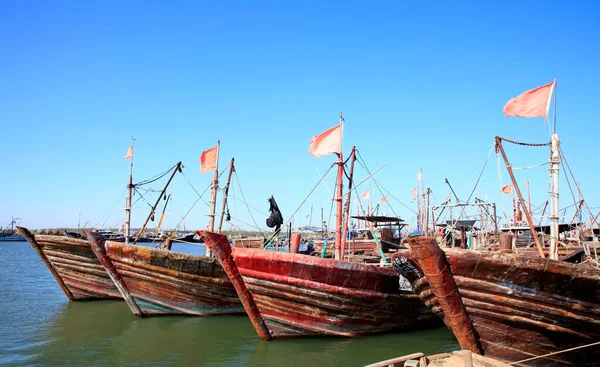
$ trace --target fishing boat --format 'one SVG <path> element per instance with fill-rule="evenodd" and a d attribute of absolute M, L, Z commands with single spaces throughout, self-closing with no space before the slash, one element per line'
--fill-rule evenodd
<path fill-rule="evenodd" d="M 138 316 L 177 315 L 185 314 L 201 316 L 225 314 L 244 314 L 244 309 L 231 282 L 218 262 L 213 257 L 188 254 L 171 251 L 172 244 L 176 239 L 167 238 L 163 248 L 154 248 L 106 240 L 89 232 L 88 237 L 92 245 L 92 249 L 118 288 L 133 313 Z M 216 194 L 218 187 L 218 152 L 220 144 L 202 153 L 203 171 L 208 171 L 204 168 L 211 165 L 214 170 L 210 203 L 209 228 L 214 229 L 215 223 Z M 151 211 L 152 215 L 173 177 L 174 171 Z M 226 189 L 226 193 L 235 166 L 232 158 Z M 144 233 L 147 222 L 140 229 L 138 236 Z M 227 202 L 227 193 L 222 201 L 225 209 Z M 204 255 L 211 255 L 208 251 Z"/>
<path fill-rule="evenodd" d="M 588 345 L 600 341 L 600 270 L 589 265 L 511 253 L 455 249 L 441 249 L 433 239 L 422 237 L 409 239 L 410 250 L 402 250 L 393 255 L 395 264 L 405 264 L 408 260 L 420 270 L 423 276 L 413 283 L 414 292 L 443 320 L 456 337 L 462 348 L 481 354 L 506 361 L 514 362 Z M 600 347 L 596 345 L 539 359 L 527 365 L 592 365 L 600 359 Z"/>
<path fill-rule="evenodd" d="M 516 365 L 533 366 L 595 366 L 600 360 L 600 271 L 597 260 L 589 250 L 594 244 L 583 243 L 584 252 L 559 258 L 558 165 L 562 156 L 559 150 L 558 136 L 554 130 L 550 143 L 540 145 L 550 145 L 551 207 L 548 244 L 543 243 L 524 201 L 502 145 L 503 138 L 496 137 L 496 149 L 503 157 L 538 253 L 526 252 L 513 253 L 511 234 L 502 234 L 500 240 L 501 251 L 482 251 L 462 249 L 441 249 L 434 239 L 422 236 L 409 239 L 410 250 L 402 250 L 393 256 L 397 269 L 404 270 L 406 265 L 415 266 L 418 280 L 412 284 L 414 291 L 445 323 L 454 334 L 463 349 L 500 359 Z M 524 93 L 529 94 L 545 90 L 548 95 L 543 98 L 527 98 L 526 101 L 549 101 L 554 83 Z"/>
<path fill-rule="evenodd" d="M 0 226 L 0 241 L 25 241 L 25 238 L 21 235 L 15 231 L 15 226 L 20 218 L 16 218 L 12 217 L 10 222 L 6 228 L 1 228 Z"/>
<path fill-rule="evenodd" d="M 425 356 L 423 353 L 415 353 L 408 355 L 394 358 L 370 364 L 364 367 L 453 367 L 509 367 L 510 365 L 498 360 L 474 354 L 468 350 L 462 350 L 449 353 L 443 353 L 429 356 Z"/>
<path fill-rule="evenodd" d="M 109 299 L 122 299 L 120 292 L 94 253 L 88 240 L 80 238 L 74 238 L 74 234 L 62 236 L 33 234 L 27 228 L 17 227 L 19 232 L 38 254 L 70 301 Z M 132 183 L 132 169 L 131 167 L 128 186 L 129 195 L 126 200 L 126 233 L 129 234 L 129 220 L 131 208 L 131 190 L 137 186 Z M 113 233 L 109 231 L 97 232 L 102 239 Z M 121 236 L 124 241 L 130 237 Z"/>
<path fill-rule="evenodd" d="M 317 156 L 334 153 L 338 155 L 337 213 L 336 218 L 335 259 L 321 258 L 294 253 L 235 247 L 231 248 L 225 235 L 202 231 L 200 233 L 232 281 L 259 336 L 264 340 L 301 336 L 343 336 L 348 337 L 421 327 L 435 321 L 433 316 L 414 294 L 400 290 L 399 277 L 391 267 L 382 267 L 341 260 L 348 221 L 342 219 L 342 180 L 344 163 L 341 152 L 341 132 L 343 120 L 340 115 L 340 124 L 313 139 L 311 143 L 311 154 Z M 346 210 L 348 214 L 350 195 L 348 195 Z M 355 158 L 355 147 L 351 154 Z M 296 247 L 292 241 L 290 248 Z M 350 178 L 349 187 L 353 188 Z"/>
<path fill-rule="evenodd" d="M 23 227 L 17 227 L 19 231 L 40 257 L 47 267 L 69 300 L 74 301 L 105 299 L 122 299 L 118 290 L 90 247 L 90 241 L 65 236 L 45 235 L 34 235 L 27 229 Z"/>

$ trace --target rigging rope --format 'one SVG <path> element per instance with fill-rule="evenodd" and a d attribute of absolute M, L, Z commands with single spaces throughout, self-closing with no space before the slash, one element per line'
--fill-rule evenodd
<path fill-rule="evenodd" d="M 550 146 L 551 142 L 545 143 L 527 143 L 519 142 L 512 140 L 500 137 L 497 137 L 501 140 L 510 143 L 523 146 L 528 146 L 537 147 L 546 146 Z"/>
<path fill-rule="evenodd" d="M 148 184 L 156 181 L 168 174 L 170 171 L 176 168 L 178 164 L 177 164 L 170 168 L 166 171 L 152 178 L 138 182 L 139 183 L 134 184 L 134 186 L 140 186 Z"/>
<path fill-rule="evenodd" d="M 241 186 L 239 182 L 239 177 L 237 171 L 234 171 L 236 179 L 237 185 L 238 183 L 238 188 L 240 189 L 240 193 L 242 197 L 243 201 L 243 202 L 246 206 L 252 220 L 256 227 L 257 228 L 258 228 L 261 233 L 262 236 L 265 237 L 263 232 L 258 225 L 251 212 L 248 205 L 242 190 Z"/>
<path fill-rule="evenodd" d="M 360 159 L 359 160 L 359 164 L 366 170 L 369 175 L 371 175 L 371 173 L 369 169 L 368 169 L 364 160 L 360 154 L 360 151 L 356 150 Z M 383 193 L 381 188 L 377 181 L 373 177 L 372 179 L 376 186 L 379 191 L 379 192 L 382 197 L 385 196 Z M 387 204 L 394 214 L 394 216 L 398 217 L 397 213 L 396 213 L 391 205 L 386 201 Z"/>
<path fill-rule="evenodd" d="M 536 165 L 527 166 L 523 167 L 510 167 L 514 170 L 519 170 L 530 169 L 540 167 L 551 163 L 549 162 L 551 161 L 547 161 Z"/>
<path fill-rule="evenodd" d="M 310 192 L 300 205 L 293 213 L 289 218 L 281 227 L 281 228 L 285 228 L 289 223 L 294 216 L 298 211 L 310 197 L 317 187 L 323 180 L 324 178 L 328 173 L 337 163 L 333 163 L 326 172 L 317 183 Z M 265 243 L 267 243 L 273 239 L 275 235 L 274 233 Z"/>
<path fill-rule="evenodd" d="M 121 197 L 118 197 L 108 210 L 100 219 L 96 225 L 91 228 L 98 228 L 98 226 L 106 216 L 106 218 L 101 226 L 104 227 L 109 218 L 109 213 L 111 213 L 114 207 L 120 199 L 121 201 L 122 199 L 122 198 L 125 194 L 127 190 L 128 189 L 125 189 L 120 196 Z"/>

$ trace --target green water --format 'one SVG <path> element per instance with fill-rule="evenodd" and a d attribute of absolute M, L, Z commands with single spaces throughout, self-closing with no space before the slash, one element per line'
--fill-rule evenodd
<path fill-rule="evenodd" d="M 41 260 L 27 242 L 0 242 L 0 365 L 87 365 L 238 366 L 360 366 L 381 360 L 416 352 L 432 354 L 453 350 L 459 348 L 454 338 L 445 328 L 415 332 L 353 338 L 311 338 L 265 341 L 259 339 L 248 319 L 243 316 L 194 317 L 187 316 L 143 318 L 133 316 L 123 301 L 69 302 Z"/>

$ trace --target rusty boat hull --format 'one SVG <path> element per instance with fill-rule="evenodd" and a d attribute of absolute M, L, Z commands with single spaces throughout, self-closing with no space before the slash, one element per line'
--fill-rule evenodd
<path fill-rule="evenodd" d="M 19 230 L 28 242 L 37 253 L 48 268 L 67 297 L 72 301 L 79 301 L 109 299 L 122 299 L 120 292 L 113 283 L 109 275 L 103 267 L 92 250 L 89 240 L 70 238 L 65 236 L 43 235 L 34 235 L 25 228 L 20 226 Z"/>
<path fill-rule="evenodd" d="M 407 258 L 425 274 L 413 284 L 415 291 L 434 313 L 441 317 L 453 332 L 462 346 L 483 354 L 509 362 L 516 362 L 590 344 L 600 341 L 600 271 L 588 265 L 508 253 L 452 249 L 441 249 L 429 239 L 411 241 L 411 250 L 400 251 L 394 258 Z M 596 345 L 532 360 L 516 364 L 531 366 L 595 365 L 600 359 L 600 346 Z M 430 267 L 435 257 L 440 255 L 441 265 Z M 458 300 L 448 299 L 450 294 L 458 294 Z M 452 280 L 444 279 L 439 275 L 445 272 Z M 432 250 L 427 253 L 422 252 L 427 246 Z M 456 316 L 468 316 L 463 320 L 458 320 Z"/>
<path fill-rule="evenodd" d="M 95 248 L 96 253 L 111 275 L 134 314 L 142 316 L 169 315 L 191 315 L 202 316 L 226 314 L 244 314 L 244 309 L 229 279 L 216 259 L 202 256 L 180 253 L 167 250 L 107 241 L 104 245 Z"/>
<path fill-rule="evenodd" d="M 373 266 L 285 252 L 278 252 L 260 249 L 229 248 L 227 240 L 214 240 L 215 234 L 204 233 L 205 243 L 209 245 L 222 264 L 229 262 L 230 266 L 223 266 L 232 279 L 242 278 L 243 283 L 239 292 L 240 298 L 250 298 L 246 310 L 252 319 L 255 312 L 260 320 L 253 323 L 259 335 L 264 339 L 310 336 L 354 336 L 381 333 L 395 330 L 415 328 L 426 325 L 435 325 L 439 320 L 423 305 L 418 297 L 410 292 L 400 292 L 399 287 L 399 276 L 392 268 Z"/>

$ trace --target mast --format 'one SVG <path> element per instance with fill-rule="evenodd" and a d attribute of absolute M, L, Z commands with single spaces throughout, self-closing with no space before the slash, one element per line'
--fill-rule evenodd
<path fill-rule="evenodd" d="M 351 196 L 353 181 L 353 177 L 354 163 L 356 159 L 356 148 L 354 145 L 351 152 L 351 158 L 349 175 L 348 190 L 346 201 L 344 209 L 344 214 L 343 231 L 344 235 L 342 239 L 341 252 L 342 260 L 344 255 L 346 247 L 347 238 L 346 234 L 348 230 L 348 226 L 350 210 Z"/>
<path fill-rule="evenodd" d="M 171 194 L 169 194 L 165 199 L 165 204 L 162 211 L 158 224 L 156 228 L 156 233 L 158 233 L 160 232 L 160 228 L 164 219 L 166 208 L 171 196 Z"/>
<path fill-rule="evenodd" d="M 545 256 L 537 231 L 534 226 L 531 214 L 527 209 L 512 170 L 512 167 L 509 163 L 501 142 L 501 138 L 497 135 L 495 139 L 496 143 L 496 149 L 500 151 L 503 157 L 506 166 L 519 200 L 524 210 L 527 221 L 535 241 L 537 247 L 541 257 L 545 259 Z"/>
<path fill-rule="evenodd" d="M 209 204 L 210 211 L 209 214 L 209 221 L 207 226 L 208 232 L 214 232 L 214 227 L 216 207 L 216 203 L 218 184 L 218 165 L 220 145 L 220 139 L 217 144 L 216 165 L 214 172 L 214 177 L 211 186 L 211 194 Z M 205 248 L 205 256 L 211 256 L 211 251 L 207 245 Z"/>
<path fill-rule="evenodd" d="M 126 245 L 129 241 L 129 239 L 131 220 L 131 211 L 132 191 L 134 186 L 132 182 L 133 160 L 133 154 L 131 155 L 130 170 L 129 179 L 127 187 L 127 195 L 125 209 L 125 226 L 124 231 L 125 241 Z M 132 135 L 132 153 L 133 151 L 134 142 L 135 140 Z"/>
<path fill-rule="evenodd" d="M 167 189 L 173 178 L 177 172 L 177 171 L 181 172 L 182 168 L 182 162 L 178 162 L 175 167 L 168 181 L 163 189 L 160 194 L 157 200 L 153 206 L 144 224 L 140 230 L 136 239 L 134 242 L 134 244 L 138 241 L 145 229 L 150 219 L 154 216 L 155 210 L 160 201 L 163 197 L 164 196 Z"/>
<path fill-rule="evenodd" d="M 235 170 L 234 165 L 234 158 L 232 158 L 230 162 L 230 168 L 228 176 L 226 186 L 225 184 L 224 190 L 221 215 L 218 229 L 218 233 L 221 233 L 222 226 L 225 213 L 226 206 L 227 204 L 229 187 L 231 178 L 234 171 Z"/>
<path fill-rule="evenodd" d="M 556 132 L 554 132 L 551 141 L 550 169 L 551 183 L 550 188 L 551 204 L 550 227 L 550 252 L 549 257 L 554 260 L 558 259 L 558 246 L 559 222 L 558 224 L 559 216 L 558 212 L 559 210 L 559 168 L 560 158 L 559 147 L 560 143 Z"/>
<path fill-rule="evenodd" d="M 337 202 L 336 209 L 335 248 L 335 259 L 340 260 L 342 255 L 341 251 L 342 237 L 346 233 L 342 233 L 342 225 L 343 205 L 342 201 L 343 191 L 343 165 L 344 165 L 342 152 L 337 153 L 339 159 L 337 163 L 338 164 L 337 185 L 337 194 L 335 200 Z M 342 125 L 344 120 L 341 112 L 340 115 L 340 125 Z"/>

